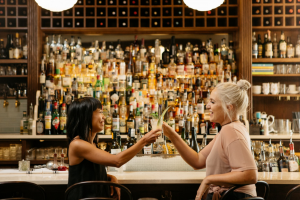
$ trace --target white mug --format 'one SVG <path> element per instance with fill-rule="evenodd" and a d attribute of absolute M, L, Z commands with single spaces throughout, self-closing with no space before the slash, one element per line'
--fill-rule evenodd
<path fill-rule="evenodd" d="M 253 93 L 256 94 L 261 94 L 261 86 L 259 85 L 254 85 L 253 88 Z"/>
<path fill-rule="evenodd" d="M 288 91 L 288 92 L 292 92 L 296 91 L 296 85 L 292 84 L 290 86 L 289 84 Z"/>
<path fill-rule="evenodd" d="M 273 95 L 278 94 L 279 94 L 279 84 L 277 83 L 271 83 L 271 94 L 275 94 Z"/>
<path fill-rule="evenodd" d="M 263 83 L 263 94 L 268 95 L 270 92 L 270 84 L 268 83 Z"/>

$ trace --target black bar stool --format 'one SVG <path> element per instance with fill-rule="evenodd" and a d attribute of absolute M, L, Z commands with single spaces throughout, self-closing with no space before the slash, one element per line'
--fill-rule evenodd
<path fill-rule="evenodd" d="M 10 196 L 0 199 L 1 200 L 35 200 L 33 199 L 40 200 L 46 200 L 46 193 L 44 189 L 40 186 L 36 184 L 30 182 L 16 181 L 11 181 L 9 182 L 0 182 L 0 189 L 1 193 L 5 193 L 5 196 Z M 39 197 L 38 199 L 33 197 L 33 193 L 36 197 L 36 191 L 40 193 Z M 28 196 L 30 198 L 25 198 L 24 196 Z"/>
<path fill-rule="evenodd" d="M 129 189 L 122 185 L 108 181 L 87 181 L 83 182 L 80 182 L 73 185 L 68 188 L 67 189 L 65 192 L 65 200 L 68 200 L 68 196 L 72 190 L 77 189 L 82 186 L 91 185 L 101 185 L 112 186 L 117 187 L 121 189 L 121 191 L 125 191 L 125 192 L 129 198 L 129 200 L 133 200 L 133 198 Z M 105 200 L 114 200 L 113 198 L 101 197 L 87 197 L 89 198 L 84 198 L 79 200 L 100 200 L 98 199 Z"/>
<path fill-rule="evenodd" d="M 238 186 L 233 186 L 233 187 L 226 191 L 225 191 L 220 200 L 227 200 L 225 199 L 229 200 L 228 198 L 234 191 L 235 190 L 241 187 L 246 186 L 244 185 L 236 185 Z M 267 183 L 264 181 L 259 181 L 255 184 L 257 185 L 255 186 L 262 185 L 265 187 L 265 191 L 263 196 L 263 200 L 267 200 L 269 195 L 269 191 L 270 191 L 268 183 Z M 249 197 L 250 199 L 253 198 L 258 198 L 257 200 L 259 200 L 259 198 L 257 197 Z M 244 198 L 245 200 L 248 198 Z M 254 200 L 256 199 L 252 199 Z"/>
<path fill-rule="evenodd" d="M 289 191 L 286 196 L 285 200 L 290 200 L 292 194 L 298 190 L 300 189 L 300 185 L 296 186 Z M 299 197 L 298 198 L 299 200 Z"/>

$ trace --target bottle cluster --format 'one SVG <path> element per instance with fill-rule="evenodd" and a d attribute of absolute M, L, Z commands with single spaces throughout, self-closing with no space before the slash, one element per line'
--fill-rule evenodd
<path fill-rule="evenodd" d="M 15 38 L 13 34 L 8 34 L 7 37 L 7 43 L 5 47 L 4 40 L 2 39 L 0 39 L 0 59 L 27 59 L 28 55 L 27 38 L 27 33 L 24 34 L 23 39 L 21 39 L 19 33 L 15 33 Z"/>
<path fill-rule="evenodd" d="M 259 142 L 260 141 L 252 142 L 252 153 L 255 159 L 258 169 L 259 172 L 299 172 L 299 158 L 295 155 L 294 144 L 290 138 L 289 149 L 289 155 L 284 153 L 284 149 L 281 140 L 279 144 L 275 145 L 275 147 L 271 142 L 271 138 L 269 144 L 270 145 L 265 145 L 264 141 L 260 143 L 260 147 L 255 144 Z M 277 145 L 278 149 L 275 153 L 275 149 Z M 268 153 L 268 155 L 265 154 Z"/>
<path fill-rule="evenodd" d="M 76 43 L 73 36 L 69 44 L 67 38 L 62 45 L 60 36 L 53 36 L 50 44 L 48 36 L 44 46 L 44 54 L 41 64 L 40 83 L 42 88 L 39 100 L 39 122 L 44 123 L 45 131 L 37 131 L 37 134 L 65 134 L 65 118 L 61 119 L 62 115 L 65 117 L 67 108 L 75 98 L 92 97 L 99 99 L 103 106 L 103 111 L 106 118 L 104 134 L 110 135 L 115 132 L 118 138 L 119 134 L 128 134 L 129 128 L 134 129 L 136 135 L 141 137 L 151 129 L 150 120 L 160 115 L 165 108 L 171 107 L 166 115 L 165 119 L 181 135 L 183 127 L 190 136 L 194 126 L 196 134 L 217 134 L 217 125 L 209 123 L 209 118 L 205 114 L 205 105 L 212 89 L 220 82 L 237 82 L 237 72 L 233 42 L 228 47 L 225 39 L 222 40 L 220 49 L 216 43 L 213 47 L 211 38 L 200 46 L 187 43 L 184 49 L 182 44 L 176 44 L 174 35 L 169 47 L 162 46 L 159 38 L 155 40 L 154 47 L 150 46 L 146 49 L 144 38 L 140 44 L 136 36 L 132 45 L 122 48 L 120 40 L 115 48 L 109 44 L 108 49 L 104 40 L 101 49 L 97 39 L 90 48 L 83 48 L 80 37 Z"/>
<path fill-rule="evenodd" d="M 287 40 L 285 40 L 285 36 L 284 31 L 281 31 L 281 34 L 279 42 L 277 40 L 277 36 L 274 32 L 274 36 L 272 41 L 271 35 L 271 31 L 268 30 L 266 34 L 264 36 L 264 42 L 262 42 L 262 39 L 260 34 L 258 34 L 256 38 L 256 32 L 253 32 L 252 41 L 252 57 L 255 58 L 300 58 L 300 35 L 298 35 L 298 39 L 296 44 L 292 44 L 290 37 L 287 37 Z"/>

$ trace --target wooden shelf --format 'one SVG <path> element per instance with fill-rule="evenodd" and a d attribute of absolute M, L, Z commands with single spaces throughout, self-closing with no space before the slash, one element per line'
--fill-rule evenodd
<path fill-rule="evenodd" d="M 27 59 L 0 59 L 0 63 L 3 64 L 26 64 L 27 63 Z"/>
<path fill-rule="evenodd" d="M 252 77 L 300 77 L 300 74 L 274 74 L 272 75 L 252 75 Z"/>
<path fill-rule="evenodd" d="M 9 134 L 0 134 L 0 139 L 17 139 L 15 140 L 24 139 L 65 139 L 67 138 L 66 135 L 22 135 L 18 133 L 10 133 L 12 134 L 7 133 Z"/>
<path fill-rule="evenodd" d="M 44 160 L 30 160 L 30 164 L 33 165 L 40 165 L 45 164 L 50 161 L 53 161 L 53 157 L 52 159 Z M 18 164 L 19 161 L 17 160 L 0 160 L 0 165 L 11 165 Z M 70 162 L 69 161 L 68 158 L 65 158 L 64 161 L 66 163 Z M 60 162 L 60 158 L 58 158 L 58 162 Z"/>
<path fill-rule="evenodd" d="M 300 63 L 300 58 L 259 58 L 257 59 L 252 59 L 252 63 Z"/>
<path fill-rule="evenodd" d="M 295 133 L 292 135 L 282 135 L 284 134 L 280 135 L 278 134 L 262 135 L 250 135 L 250 138 L 253 139 L 259 139 L 263 140 L 276 139 L 288 140 L 292 137 L 293 140 L 300 140 L 300 135 L 299 133 Z M 214 135 L 207 135 L 207 139 L 212 139 L 216 136 Z M 197 135 L 197 139 L 201 139 L 204 137 L 201 135 Z"/>
<path fill-rule="evenodd" d="M 16 97 L 14 96 L 11 96 L 7 97 L 7 99 L 16 99 Z M 19 97 L 19 99 L 27 99 L 27 97 Z M 0 99 L 3 99 L 3 95 L 1 98 L 0 96 Z"/>
<path fill-rule="evenodd" d="M 27 75 L 0 75 L 0 78 L 27 78 Z"/>
<path fill-rule="evenodd" d="M 294 97 L 300 97 L 300 94 L 280 94 L 276 95 L 268 94 L 270 95 L 258 94 L 253 94 L 253 97 L 289 97 L 287 96 Z"/>

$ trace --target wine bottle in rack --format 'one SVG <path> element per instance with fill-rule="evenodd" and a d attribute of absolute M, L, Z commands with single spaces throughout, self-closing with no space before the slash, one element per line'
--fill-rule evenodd
<path fill-rule="evenodd" d="M 282 3 L 282 0 L 274 0 L 275 3 Z"/>
<path fill-rule="evenodd" d="M 130 5 L 138 5 L 138 0 L 130 0 Z"/>
<path fill-rule="evenodd" d="M 108 5 L 116 5 L 116 0 L 108 0 Z"/>
<path fill-rule="evenodd" d="M 141 5 L 149 5 L 150 0 L 141 0 Z"/>
<path fill-rule="evenodd" d="M 264 14 L 266 15 L 271 14 L 272 7 L 264 7 Z"/>
<path fill-rule="evenodd" d="M 182 5 L 183 1 L 181 0 L 174 0 L 173 4 L 176 5 Z"/>
<path fill-rule="evenodd" d="M 252 0 L 253 5 L 254 4 L 261 3 L 261 0 Z"/>
<path fill-rule="evenodd" d="M 283 11 L 283 7 L 281 6 L 275 6 L 275 14 L 283 14 L 282 9 Z"/>
<path fill-rule="evenodd" d="M 128 8 L 119 8 L 119 16 L 128 16 L 127 9 Z"/>
<path fill-rule="evenodd" d="M 171 8 L 163 8 L 163 16 L 171 16 L 172 14 L 172 12 Z"/>
<path fill-rule="evenodd" d="M 171 5 L 171 3 L 172 5 L 171 0 L 163 0 L 163 5 Z"/>
<path fill-rule="evenodd" d="M 127 5 L 127 0 L 119 0 L 119 5 Z"/>
<path fill-rule="evenodd" d="M 149 16 L 149 8 L 141 8 L 141 16 L 145 17 L 148 16 Z"/>

